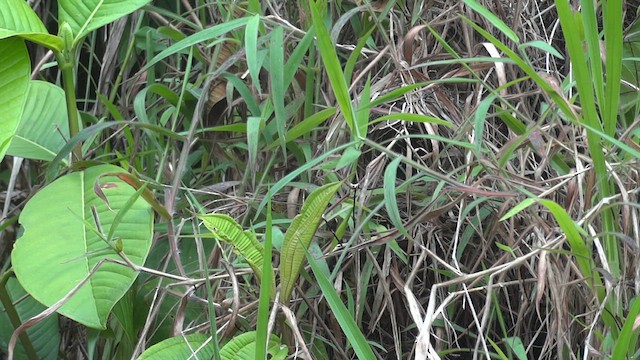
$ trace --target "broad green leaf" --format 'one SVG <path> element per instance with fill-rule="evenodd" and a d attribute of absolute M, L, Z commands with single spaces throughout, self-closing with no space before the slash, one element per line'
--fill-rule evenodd
<path fill-rule="evenodd" d="M 58 359 L 58 351 L 60 339 L 60 334 L 57 314 L 54 314 L 26 331 L 39 359 L 49 359 L 53 360 Z M 6 288 L 15 305 L 15 308 L 20 318 L 23 323 L 30 318 L 38 314 L 47 308 L 28 295 L 15 278 L 11 277 L 6 284 Z M 5 351 L 14 330 L 1 302 L 0 305 L 0 348 Z M 14 359 L 20 360 L 28 358 L 21 342 L 18 340 L 14 354 Z"/>
<path fill-rule="evenodd" d="M 153 232 L 153 214 L 149 205 L 141 198 L 135 201 L 114 233 L 114 239 L 120 239 L 114 244 L 105 242 L 96 232 L 101 232 L 105 238 L 120 209 L 124 207 L 136 191 L 129 185 L 113 176 L 100 176 L 105 173 L 126 172 L 121 168 L 110 165 L 102 165 L 61 177 L 40 191 L 28 202 L 20 216 L 20 222 L 24 229 L 24 235 L 17 240 L 12 253 L 12 262 L 17 278 L 28 293 L 46 306 L 50 306 L 63 298 L 78 284 L 83 281 L 100 261 L 107 258 L 121 259 L 113 248 L 121 245 L 123 253 L 135 264 L 143 265 L 150 249 Z M 87 326 L 104 329 L 109 314 L 114 305 L 127 291 L 137 276 L 136 272 L 125 266 L 105 261 L 82 287 L 59 309 L 59 313 Z M 109 205 L 95 193 L 94 188 L 97 179 Z M 92 214 L 91 207 L 96 209 L 97 219 Z"/>
<path fill-rule="evenodd" d="M 31 8 L 26 1 L 20 0 L 0 0 L 0 29 L 0 39 L 15 36 L 19 36 L 27 40 L 40 44 L 58 52 L 62 50 L 63 46 L 62 39 L 54 35 L 49 34 L 46 28 L 35 12 Z"/>
<path fill-rule="evenodd" d="M 285 235 L 285 239 L 283 245 L 280 259 L 280 282 L 281 298 L 283 303 L 287 304 L 291 297 L 291 293 L 300 271 L 303 261 L 305 257 L 305 253 L 322 219 L 322 216 L 327 206 L 341 185 L 341 183 L 330 183 L 316 189 L 310 194 L 303 205 L 300 213 L 295 217 Z"/>
<path fill-rule="evenodd" d="M 74 36 L 74 46 L 89 33 L 119 18 L 129 14 L 140 8 L 150 2 L 150 0 L 62 0 L 58 2 L 59 24 L 69 23 Z"/>
<path fill-rule="evenodd" d="M 221 348 L 220 355 L 222 360 L 252 360 L 256 359 L 255 353 L 256 341 L 256 331 L 252 331 L 236 336 Z M 288 354 L 288 350 L 287 346 L 282 344 L 278 336 L 272 335 L 269 340 L 267 345 L 268 353 L 269 353 L 268 358 L 274 360 L 284 360 Z"/>
<path fill-rule="evenodd" d="M 26 101 L 21 120 L 7 153 L 11 155 L 31 159 L 51 161 L 64 146 L 69 136 L 69 131 L 64 91 L 59 87 L 47 82 L 34 80 L 29 83 Z"/>
<path fill-rule="evenodd" d="M 12 137 L 16 131 L 22 114 L 23 107 L 26 97 L 30 74 L 30 62 L 28 53 L 23 40 L 16 37 L 0 40 L 0 79 L 0 116 L 0 160 L 1 162 L 8 148 Z"/>
<path fill-rule="evenodd" d="M 257 276 L 259 281 L 262 277 L 262 272 L 264 260 L 264 250 L 262 244 L 256 239 L 255 234 L 251 231 L 243 231 L 242 227 L 232 218 L 225 214 L 209 214 L 207 215 L 197 215 L 208 229 L 218 238 L 234 246 L 234 252 L 244 257 Z M 272 272 L 271 279 L 274 279 L 272 285 L 272 294 L 275 294 L 275 277 Z M 269 268 L 273 271 L 273 267 Z"/>
<path fill-rule="evenodd" d="M 194 359 L 210 359 L 213 355 L 213 348 L 210 336 L 203 334 L 189 334 L 191 335 L 173 337 L 160 342 L 152 346 L 142 353 L 138 360 L 165 360 L 169 359 L 173 360 Z M 256 333 L 252 331 L 237 336 L 230 340 L 220 351 L 220 356 L 222 360 L 255 360 L 255 345 Z M 271 335 L 268 345 L 269 358 L 275 360 L 284 360 L 288 354 L 288 349 L 277 336 Z"/>
<path fill-rule="evenodd" d="M 173 337 L 162 341 L 150 347 L 141 354 L 137 359 L 140 360 L 162 360 L 169 359 L 173 360 L 188 359 L 211 359 L 213 355 L 213 347 L 210 342 L 211 340 L 210 336 L 200 333 Z"/>

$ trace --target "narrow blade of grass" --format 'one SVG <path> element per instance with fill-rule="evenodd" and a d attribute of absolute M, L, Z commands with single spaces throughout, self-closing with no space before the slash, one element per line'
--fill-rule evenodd
<path fill-rule="evenodd" d="M 317 33 L 318 46 L 331 86 L 344 118 L 352 134 L 356 138 L 361 138 L 355 125 L 353 108 L 344 76 L 335 48 L 324 22 L 325 18 L 321 13 L 319 3 L 311 1 L 310 5 L 314 27 Z"/>
<path fill-rule="evenodd" d="M 273 226 L 272 222 L 271 201 L 269 198 L 267 205 L 266 212 L 267 210 L 264 248 L 263 277 L 261 280 L 260 289 L 257 327 L 256 336 L 256 346 L 255 359 L 266 359 L 268 336 L 268 323 L 270 314 L 271 284 L 274 281 L 271 278 L 272 273 L 268 267 L 272 267 L 272 232 Z"/>
<path fill-rule="evenodd" d="M 364 360 L 371 360 L 377 358 L 373 352 L 365 337 L 358 327 L 354 320 L 338 295 L 329 279 L 328 271 L 324 271 L 319 263 L 325 261 L 320 258 L 316 259 L 314 254 L 307 252 L 307 258 L 316 279 L 328 304 L 337 320 L 359 359 Z"/>

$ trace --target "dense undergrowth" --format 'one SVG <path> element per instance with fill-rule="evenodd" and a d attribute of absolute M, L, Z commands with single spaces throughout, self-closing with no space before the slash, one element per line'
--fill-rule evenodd
<path fill-rule="evenodd" d="M 520 359 L 637 358 L 640 227 L 638 217 L 638 40 L 637 6 L 619 1 L 571 3 L 566 2 L 408 1 L 264 2 L 156 1 L 91 33 L 79 44 L 74 70 L 80 129 L 53 127 L 41 130 L 60 142 L 46 145 L 49 156 L 30 158 L 13 144 L 0 166 L 1 197 L 5 205 L 0 227 L 0 256 L 4 281 L 19 287 L 11 270 L 21 248 L 14 245 L 30 215 L 34 196 L 58 176 L 109 163 L 131 173 L 120 179 L 134 185 L 129 196 L 154 206 L 153 245 L 141 263 L 128 264 L 127 241 L 101 228 L 97 214 L 71 219 L 101 235 L 113 257 L 139 274 L 110 314 L 104 329 L 97 330 L 61 316 L 40 331 L 57 340 L 45 358 L 136 358 L 153 345 L 171 348 L 166 341 L 203 343 L 207 356 L 226 358 L 224 345 L 234 341 L 261 349 L 282 344 L 288 356 L 317 359 L 495 358 Z M 63 86 L 63 75 L 46 48 L 27 42 L 34 79 Z M 57 32 L 59 11 L 54 1 L 29 2 L 51 34 Z M 5 351 L 14 327 L 0 313 L 0 351 Z M 19 127 L 17 135 L 26 138 L 36 130 Z M 113 177 L 113 166 L 101 172 Z M 91 255 L 89 246 L 80 259 Z"/>

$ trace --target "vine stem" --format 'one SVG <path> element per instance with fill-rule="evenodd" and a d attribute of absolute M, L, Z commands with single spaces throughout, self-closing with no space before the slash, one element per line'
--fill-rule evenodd
<path fill-rule="evenodd" d="M 73 50 L 65 50 L 61 53 L 57 53 L 56 56 L 57 62 L 62 75 L 62 83 L 65 94 L 66 105 L 68 116 L 70 139 L 77 135 L 80 130 L 79 125 L 78 111 L 76 105 L 75 81 L 74 77 Z M 71 162 L 82 159 L 82 142 L 78 142 L 72 152 L 73 156 Z"/>

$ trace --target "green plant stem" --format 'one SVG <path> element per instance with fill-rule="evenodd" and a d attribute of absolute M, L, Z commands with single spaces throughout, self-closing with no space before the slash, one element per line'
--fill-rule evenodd
<path fill-rule="evenodd" d="M 18 313 L 8 292 L 6 285 L 10 277 L 14 274 L 11 269 L 0 276 L 0 300 L 9 319 L 14 329 L 17 329 L 22 323 Z M 22 332 L 19 336 L 21 342 L 29 359 L 37 360 L 39 358 L 28 336 L 27 332 Z"/>
<path fill-rule="evenodd" d="M 80 132 L 78 114 L 76 103 L 76 99 L 74 75 L 73 52 L 70 50 L 66 50 L 62 53 L 56 54 L 59 68 L 62 74 L 63 90 L 64 88 L 67 109 L 70 135 L 70 139 L 74 137 Z M 73 156 L 72 157 L 71 164 L 75 160 L 82 160 L 82 142 L 78 142 L 72 152 Z"/>

